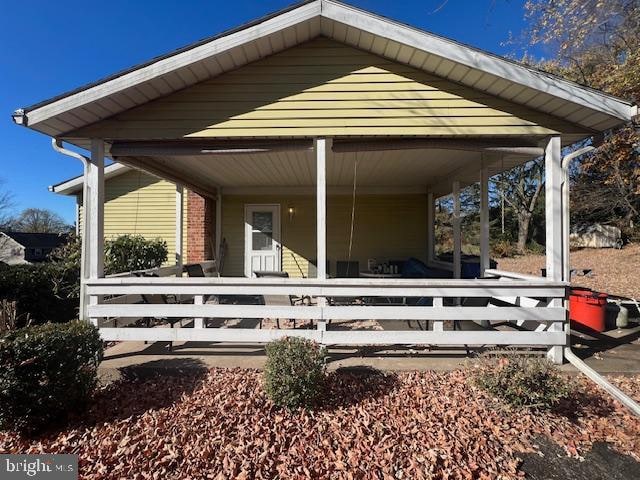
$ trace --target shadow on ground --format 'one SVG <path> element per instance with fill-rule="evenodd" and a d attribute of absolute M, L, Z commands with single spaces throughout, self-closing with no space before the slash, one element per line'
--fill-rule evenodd
<path fill-rule="evenodd" d="M 523 456 L 523 462 L 520 469 L 526 473 L 526 478 L 534 480 L 550 480 L 554 479 L 565 480 L 637 480 L 640 469 L 640 464 L 630 456 L 623 455 L 610 448 L 607 443 L 595 443 L 592 449 L 584 455 L 584 460 L 568 457 L 564 451 L 557 445 L 545 438 L 538 438 L 537 442 L 540 448 L 540 453 L 528 453 Z"/>
<path fill-rule="evenodd" d="M 204 380 L 208 372 L 207 368 L 200 360 L 189 358 L 169 358 L 121 368 L 121 378 L 98 391 L 91 402 L 87 411 L 81 414 L 75 419 L 77 423 L 87 427 L 106 422 L 110 422 L 139 415 L 150 409 L 158 409 L 170 406 L 179 400 L 185 394 L 189 394 L 198 388 Z M 109 409 L 104 409 L 104 405 L 108 405 Z M 144 395 L 140 395 L 140 391 L 144 391 Z M 144 384 L 144 389 L 138 387 Z"/>
<path fill-rule="evenodd" d="M 335 371 L 329 372 L 326 382 L 326 391 L 321 403 L 321 408 L 328 410 L 345 407 L 356 404 L 371 398 L 376 398 L 387 395 L 397 384 L 397 378 L 395 374 L 383 372 L 369 366 L 353 366 L 339 368 Z"/>

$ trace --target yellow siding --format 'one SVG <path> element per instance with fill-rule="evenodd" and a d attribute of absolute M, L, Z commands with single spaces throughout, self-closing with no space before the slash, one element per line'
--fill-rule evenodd
<path fill-rule="evenodd" d="M 357 197 L 356 202 L 353 245 L 351 259 L 359 261 L 361 269 L 366 269 L 367 259 L 374 258 L 379 261 L 400 260 L 415 257 L 424 261 L 426 257 L 426 196 L 417 195 L 368 195 Z M 270 195 L 266 196 L 224 196 L 223 203 L 222 228 L 229 247 L 223 274 L 227 276 L 244 276 L 244 204 L 281 204 L 282 261 L 283 269 L 293 277 L 308 276 L 310 260 L 316 258 L 315 209 L 315 196 L 294 196 L 288 197 Z M 335 273 L 336 261 L 348 260 L 348 248 L 350 229 L 352 196 L 329 196 L 327 204 L 327 255 L 330 262 L 330 272 Z M 295 216 L 291 221 L 287 213 L 289 207 L 295 207 Z"/>
<path fill-rule="evenodd" d="M 467 88 L 443 79 L 324 38 L 319 38 L 126 112 L 73 133 L 68 136 L 96 136 L 109 139 L 157 139 L 191 137 L 239 137 L 377 135 L 489 135 L 571 133 L 577 128 L 555 118 L 493 97 L 483 92 Z"/>
<path fill-rule="evenodd" d="M 167 264 L 175 264 L 175 225 L 176 203 L 176 188 L 174 184 L 145 173 L 136 170 L 132 170 L 105 181 L 104 235 L 106 239 L 113 238 L 126 234 L 137 234 L 149 239 L 160 238 L 166 241 L 169 250 Z M 185 191 L 184 199 L 183 244 L 183 251 L 187 262 L 187 196 Z M 81 232 L 83 217 L 83 209 L 80 208 L 79 223 Z"/>

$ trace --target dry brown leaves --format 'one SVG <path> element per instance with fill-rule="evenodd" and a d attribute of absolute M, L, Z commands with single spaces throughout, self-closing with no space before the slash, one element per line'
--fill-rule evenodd
<path fill-rule="evenodd" d="M 630 244 L 620 250 L 612 249 L 582 249 L 571 252 L 571 267 L 578 269 L 593 269 L 590 277 L 578 276 L 572 279 L 572 285 L 586 287 L 609 294 L 640 299 L 640 283 L 638 279 L 640 272 L 640 245 Z M 527 255 L 511 258 L 498 259 L 498 268 L 502 270 L 534 275 L 538 276 L 542 273 L 540 269 L 545 267 L 545 257 L 541 255 Z"/>
<path fill-rule="evenodd" d="M 113 384 L 98 395 L 89 412 L 78 418 L 74 426 L 33 441 L 6 433 L 0 433 L 0 451 L 14 453 L 60 452 L 80 454 L 81 477 L 91 479 L 224 479 L 228 478 L 285 479 L 323 478 L 332 479 L 407 479 L 520 478 L 518 453 L 535 450 L 535 437 L 547 435 L 564 447 L 568 455 L 579 455 L 595 441 L 609 441 L 622 452 L 640 456 L 640 422 L 615 402 L 602 396 L 596 387 L 581 381 L 579 399 L 553 413 L 539 414 L 525 410 L 510 410 L 468 384 L 465 371 L 446 373 L 402 373 L 397 375 L 332 373 L 327 400 L 317 410 L 289 412 L 275 409 L 262 392 L 259 371 L 214 369 L 201 375 L 163 376 L 149 380 Z M 614 380 L 636 399 L 640 398 L 640 378 L 623 378 Z"/>

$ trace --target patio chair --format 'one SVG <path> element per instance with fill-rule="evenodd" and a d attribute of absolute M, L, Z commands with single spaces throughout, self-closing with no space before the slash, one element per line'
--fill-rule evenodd
<path fill-rule="evenodd" d="M 309 304 L 312 299 L 308 296 L 299 297 L 292 295 L 263 295 L 262 298 L 265 306 L 295 306 Z M 285 272 L 254 271 L 257 278 L 288 278 L 289 274 Z M 280 328 L 280 319 L 276 317 L 276 325 L 279 330 Z M 295 330 L 296 326 L 296 319 L 294 317 L 292 320 Z M 260 328 L 262 328 L 262 319 L 260 319 Z M 313 328 L 313 320 L 311 320 L 311 328 Z"/>
<path fill-rule="evenodd" d="M 336 261 L 336 278 L 357 278 L 359 275 L 359 261 Z M 327 297 L 329 304 L 336 306 L 342 305 L 344 306 L 353 305 L 354 303 L 363 302 L 363 298 L 345 297 Z"/>
<path fill-rule="evenodd" d="M 142 301 L 146 304 L 179 304 L 178 298 L 174 295 L 170 294 L 141 294 Z M 144 317 L 148 329 L 152 319 L 160 320 L 169 323 L 171 328 L 174 328 L 175 324 L 183 320 L 181 317 Z M 134 273 L 135 276 L 142 277 L 158 277 L 157 273 Z M 172 342 L 169 342 L 168 350 L 172 352 Z M 145 341 L 146 345 L 149 342 Z"/>

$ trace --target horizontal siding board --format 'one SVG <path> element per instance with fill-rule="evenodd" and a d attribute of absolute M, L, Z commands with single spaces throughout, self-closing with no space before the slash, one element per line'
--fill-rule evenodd
<path fill-rule="evenodd" d="M 133 109 L 75 132 L 79 136 L 96 136 L 109 139 L 163 139 L 193 137 L 246 137 L 338 135 L 482 135 L 488 134 L 515 135 L 547 135 L 557 133 L 577 133 L 575 128 L 557 118 L 497 99 L 480 90 L 474 90 L 433 75 L 327 39 L 318 39 L 266 58 Z M 230 70 L 247 56 L 252 57 L 260 55 L 258 50 L 248 52 L 238 48 L 221 60 L 223 69 Z M 376 39 L 373 48 L 388 57 L 410 56 L 408 51 L 403 52 L 400 45 Z M 453 69 L 456 65 L 445 59 L 437 67 L 442 74 Z M 460 77 L 466 75 L 469 70 L 458 68 Z M 278 36 L 274 36 L 271 43 L 275 49 Z M 292 30 L 286 34 L 293 38 L 296 32 Z M 286 43 L 292 38 L 281 38 Z"/>
<path fill-rule="evenodd" d="M 160 238 L 167 242 L 168 255 L 166 264 L 173 264 L 175 258 L 175 238 L 176 190 L 175 185 L 169 182 L 136 170 L 132 170 L 105 181 L 104 236 L 109 240 L 125 234 L 140 235 L 148 239 Z M 187 248 L 187 202 L 184 194 L 183 250 L 186 256 Z M 82 231 L 83 209 L 80 207 L 79 216 L 80 231 Z"/>

